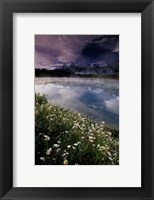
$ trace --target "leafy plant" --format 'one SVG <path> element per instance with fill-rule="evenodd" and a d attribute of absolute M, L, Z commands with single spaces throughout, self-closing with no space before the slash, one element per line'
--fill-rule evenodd
<path fill-rule="evenodd" d="M 38 165 L 103 165 L 119 165 L 119 131 L 118 127 L 111 126 L 107 125 L 103 122 L 102 123 L 98 123 L 81 114 L 77 112 L 73 112 L 58 106 L 48 103 L 47 98 L 39 94 L 35 94 L 35 164 Z"/>

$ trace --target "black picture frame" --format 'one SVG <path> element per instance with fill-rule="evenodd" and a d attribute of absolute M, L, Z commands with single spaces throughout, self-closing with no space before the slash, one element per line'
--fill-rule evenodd
<path fill-rule="evenodd" d="M 0 195 L 1 199 L 58 199 L 56 200 L 65 199 L 76 199 L 74 200 L 83 199 L 122 199 L 120 200 L 129 199 L 146 199 L 150 200 L 154 199 L 154 118 L 154 4 L 153 0 L 87 0 L 83 1 L 79 0 L 6 0 L 0 0 Z M 18 188 L 13 187 L 13 13 L 48 13 L 52 12 L 56 13 L 63 12 L 95 13 L 100 12 L 109 13 L 113 12 L 120 13 L 141 13 L 142 33 L 142 70 L 142 109 L 141 107 L 142 114 L 141 119 L 142 125 L 141 129 L 142 139 L 142 187 L 136 188 L 88 188 Z"/>

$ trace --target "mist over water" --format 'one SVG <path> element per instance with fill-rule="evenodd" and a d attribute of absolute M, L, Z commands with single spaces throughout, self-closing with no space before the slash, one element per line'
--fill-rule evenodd
<path fill-rule="evenodd" d="M 98 122 L 102 122 L 103 121 L 109 124 L 114 124 L 119 125 L 119 80 L 112 79 L 90 78 L 35 78 L 35 92 L 38 93 L 45 94 L 49 101 L 52 103 L 74 111 L 77 111 L 81 113 Z"/>

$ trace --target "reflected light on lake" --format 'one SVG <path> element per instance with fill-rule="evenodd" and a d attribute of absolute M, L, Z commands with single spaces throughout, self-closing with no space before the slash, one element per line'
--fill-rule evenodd
<path fill-rule="evenodd" d="M 35 78 L 35 92 L 38 93 L 45 94 L 50 102 L 68 109 L 82 113 L 92 119 L 98 122 L 104 121 L 109 124 L 114 124 L 119 125 L 119 80 L 113 79 L 88 78 Z"/>

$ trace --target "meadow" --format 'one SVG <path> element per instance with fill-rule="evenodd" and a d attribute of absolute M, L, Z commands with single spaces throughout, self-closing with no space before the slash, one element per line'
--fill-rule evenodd
<path fill-rule="evenodd" d="M 38 165 L 119 165 L 119 128 L 116 126 L 107 125 L 105 122 L 99 123 L 93 120 L 78 112 L 74 112 L 68 109 L 64 109 L 63 107 L 55 105 L 56 104 L 49 103 L 45 95 L 40 95 L 38 92 L 35 96 L 35 164 Z"/>

